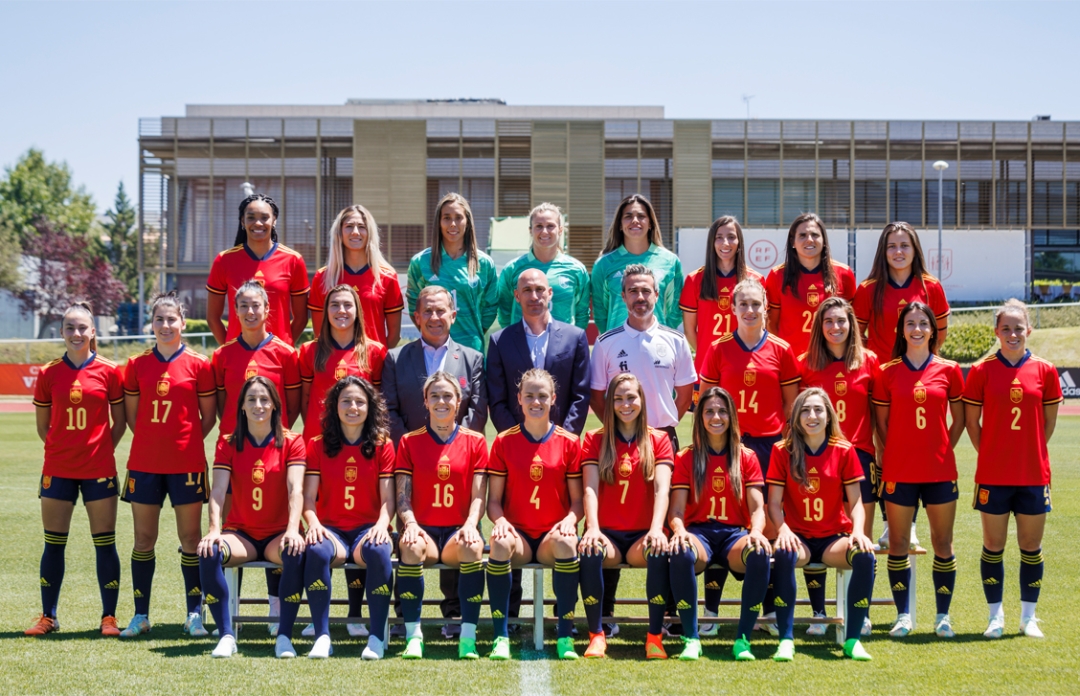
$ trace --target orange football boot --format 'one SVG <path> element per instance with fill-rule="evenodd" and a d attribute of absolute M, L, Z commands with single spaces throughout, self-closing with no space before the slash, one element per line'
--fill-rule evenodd
<path fill-rule="evenodd" d="M 646 659 L 650 660 L 655 659 L 667 659 L 667 655 L 662 643 L 662 635 L 647 634 L 646 647 Z"/>
<path fill-rule="evenodd" d="M 117 620 L 114 616 L 106 616 L 102 618 L 100 628 L 102 636 L 111 637 L 117 637 L 120 635 L 120 631 Z"/>
<path fill-rule="evenodd" d="M 31 636 L 40 636 L 60 630 L 58 621 L 54 618 L 41 614 L 32 626 L 24 631 L 24 635 Z"/>

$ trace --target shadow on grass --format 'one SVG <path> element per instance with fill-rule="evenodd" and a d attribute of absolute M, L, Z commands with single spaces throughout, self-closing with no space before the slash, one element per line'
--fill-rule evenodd
<path fill-rule="evenodd" d="M 27 641 L 38 640 L 45 642 L 49 642 L 83 640 L 100 640 L 105 642 L 118 640 L 115 638 L 108 638 L 101 636 L 100 631 L 96 630 L 78 631 L 61 631 L 55 632 L 42 636 L 26 636 L 22 631 L 0 632 L 0 640 L 22 639 Z"/>

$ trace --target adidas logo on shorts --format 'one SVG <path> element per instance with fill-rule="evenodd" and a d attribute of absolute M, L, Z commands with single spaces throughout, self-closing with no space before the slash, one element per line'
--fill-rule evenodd
<path fill-rule="evenodd" d="M 655 605 L 662 605 L 666 604 L 665 598 L 661 595 L 657 595 L 650 598 L 648 603 Z"/>
<path fill-rule="evenodd" d="M 483 595 L 475 595 L 465 600 L 471 603 L 482 603 L 483 599 Z"/>
<path fill-rule="evenodd" d="M 114 580 L 109 582 L 104 585 L 104 589 L 113 590 L 119 590 L 119 584 L 118 580 Z"/>
<path fill-rule="evenodd" d="M 321 579 L 317 579 L 317 580 L 310 584 L 307 588 L 308 591 L 325 591 L 329 589 Z"/>
<path fill-rule="evenodd" d="M 951 595 L 951 592 L 947 587 L 943 585 L 936 590 L 937 594 L 946 595 Z"/>
<path fill-rule="evenodd" d="M 690 606 L 685 600 L 681 600 L 677 603 L 676 608 L 678 610 L 685 610 L 690 608 Z"/>
<path fill-rule="evenodd" d="M 416 595 L 410 592 L 406 591 L 400 595 L 401 599 L 406 600 L 411 600 L 418 599 Z"/>
<path fill-rule="evenodd" d="M 902 582 L 898 582 L 892 586 L 891 590 L 897 592 L 906 591 L 906 586 Z"/>
<path fill-rule="evenodd" d="M 384 584 L 377 588 L 372 590 L 372 594 L 380 596 L 389 596 L 390 592 L 387 585 Z"/>
<path fill-rule="evenodd" d="M 869 608 L 869 603 L 867 598 L 863 598 L 855 603 L 853 607 L 860 608 Z"/>
<path fill-rule="evenodd" d="M 591 606 L 595 605 L 599 602 L 595 597 L 590 595 L 590 596 L 584 598 L 582 603 L 586 606 Z"/>

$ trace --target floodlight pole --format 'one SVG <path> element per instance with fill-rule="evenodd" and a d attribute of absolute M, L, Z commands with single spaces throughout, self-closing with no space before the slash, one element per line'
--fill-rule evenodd
<path fill-rule="evenodd" d="M 943 282 L 944 277 L 943 264 L 943 173 L 949 166 L 947 162 L 941 160 L 934 162 L 933 167 L 938 173 L 939 184 L 938 189 L 938 262 L 937 274 L 939 281 Z"/>

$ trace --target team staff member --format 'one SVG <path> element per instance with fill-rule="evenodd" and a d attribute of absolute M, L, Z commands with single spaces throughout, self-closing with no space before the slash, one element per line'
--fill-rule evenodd
<path fill-rule="evenodd" d="M 355 288 L 359 296 L 363 315 L 365 332 L 370 339 L 389 348 L 395 347 L 400 339 L 401 315 L 404 304 L 395 269 L 386 262 L 381 252 L 378 226 L 370 211 L 360 205 L 353 205 L 342 210 L 335 219 L 329 234 L 327 265 L 317 271 L 313 280 L 307 307 L 311 312 L 313 329 L 317 338 L 321 334 L 325 299 L 338 285 L 345 284 Z"/>
<path fill-rule="evenodd" d="M 415 315 L 418 310 L 420 290 L 430 285 L 437 285 L 447 288 L 452 294 L 454 308 L 458 316 L 451 335 L 456 342 L 482 353 L 484 349 L 484 336 L 496 318 L 498 307 L 497 271 L 492 258 L 478 249 L 476 228 L 471 209 L 466 199 L 457 193 L 449 193 L 440 200 L 436 208 L 432 229 L 431 245 L 413 257 L 408 267 L 407 296 L 410 312 Z"/>
<path fill-rule="evenodd" d="M 581 558 L 581 585 L 591 639 L 585 658 L 605 657 L 607 644 L 601 621 L 601 600 L 605 595 L 603 568 L 616 568 L 622 562 L 647 569 L 646 590 L 649 600 L 649 623 L 646 646 L 646 659 L 666 659 L 662 638 L 666 599 L 670 592 L 665 526 L 674 456 L 668 435 L 648 426 L 646 401 L 641 384 L 632 374 L 621 374 L 613 378 L 607 389 L 602 428 L 586 433 L 582 447 L 582 466 L 584 489 L 585 530 L 578 547 Z M 532 396 L 525 392 L 523 400 L 528 401 Z"/>
<path fill-rule="evenodd" d="M 229 658 L 238 651 L 228 603 L 228 590 L 222 569 L 254 561 L 268 561 L 282 566 L 281 589 L 285 599 L 281 608 L 281 622 L 275 648 L 277 658 L 295 657 L 290 636 L 303 590 L 303 556 L 305 543 L 299 527 L 303 506 L 303 485 L 305 466 L 305 451 L 303 437 L 284 428 L 280 398 L 272 381 L 256 374 L 245 382 L 240 392 L 235 414 L 236 431 L 219 440 L 215 454 L 214 477 L 209 504 L 209 529 L 198 545 L 200 574 L 205 597 L 220 633 L 220 640 L 212 653 L 212 657 Z M 224 526 L 221 519 L 226 493 L 231 490 L 232 500 Z"/>
<path fill-rule="evenodd" d="M 442 371 L 428 376 L 423 393 L 429 412 L 429 425 L 404 436 L 399 445 L 394 471 L 397 495 L 396 507 L 401 525 L 399 545 L 398 587 L 406 629 L 407 646 L 402 658 L 419 660 L 423 654 L 423 637 L 419 621 L 424 591 L 423 567 L 441 563 L 459 568 L 458 596 L 464 599 L 458 657 L 465 659 L 479 659 L 475 644 L 477 623 L 484 590 L 482 560 L 484 541 L 479 531 L 479 523 L 483 514 L 488 456 L 487 445 L 483 434 L 460 427 L 455 420 L 461 397 L 460 386 L 453 376 Z"/>
<path fill-rule="evenodd" d="M 950 310 L 942 285 L 938 279 L 929 274 L 918 234 L 911 225 L 905 222 L 895 222 L 885 226 L 881 234 L 869 276 L 857 288 L 853 302 L 861 333 L 866 331 L 867 345 L 876 355 L 883 357 L 891 355 L 896 335 L 896 326 L 893 319 L 906 304 L 917 301 L 927 304 L 934 313 L 939 333 L 939 346 L 945 342 Z"/>
<path fill-rule="evenodd" d="M 843 438 L 836 413 L 823 389 L 811 388 L 799 394 L 793 406 L 790 436 L 774 447 L 773 463 L 766 480 L 769 485 L 769 517 L 779 532 L 775 543 L 773 577 L 777 592 L 777 616 L 781 639 L 773 660 L 790 661 L 794 658 L 793 621 L 795 602 L 795 568 L 810 563 L 823 563 L 827 566 L 852 570 L 847 597 L 847 622 L 843 653 L 858 662 L 872 659 L 861 644 L 859 637 L 871 598 L 875 562 L 872 540 L 862 532 L 864 511 L 859 483 L 863 475 L 852 445 Z M 850 518 L 845 509 L 845 503 L 850 509 Z"/>
<path fill-rule="evenodd" d="M 187 607 L 184 632 L 195 637 L 208 635 L 202 625 L 201 594 L 196 547 L 202 535 L 201 520 L 210 485 L 203 440 L 216 424 L 216 387 L 209 359 L 187 347 L 181 339 L 185 324 L 185 310 L 174 293 L 157 295 L 152 301 L 150 311 L 156 346 L 130 359 L 126 367 L 124 383 L 126 421 L 133 433 L 127 477 L 121 497 L 131 505 L 135 538 L 130 562 L 136 614 L 119 636 L 127 638 L 150 632 L 149 607 L 156 562 L 155 551 L 161 510 L 166 497 L 170 498 L 176 518 Z M 169 450 L 169 457 L 161 456 L 163 446 Z"/>
<path fill-rule="evenodd" d="M 580 261 L 562 251 L 563 241 L 563 214 L 559 207 L 545 201 L 534 208 L 529 215 L 532 243 L 528 252 L 510 261 L 499 274 L 498 287 L 498 322 L 504 328 L 522 319 L 521 307 L 517 301 L 516 292 L 519 277 L 525 270 L 537 269 L 545 275 L 551 287 L 550 312 L 554 320 L 575 325 L 584 331 L 589 325 L 590 291 L 588 271 Z"/>
<path fill-rule="evenodd" d="M 768 588 L 772 549 L 764 534 L 766 519 L 762 489 L 764 481 L 755 453 L 741 445 L 738 418 L 733 399 L 727 391 L 715 386 L 705 389 L 694 415 L 692 445 L 680 451 L 676 457 L 669 511 L 669 523 L 672 529 L 670 569 L 672 588 L 682 622 L 685 646 L 679 660 L 698 660 L 701 654 L 697 615 L 697 575 L 715 562 L 743 574 L 742 607 L 733 652 L 736 660 L 754 660 L 749 639 Z"/>
<path fill-rule="evenodd" d="M 120 564 L 115 545 L 117 486 L 114 451 L 126 428 L 123 403 L 122 379 L 115 364 L 97 355 L 93 311 L 88 303 L 78 301 L 64 312 L 61 328 L 66 354 L 42 367 L 35 386 L 35 397 L 37 434 L 44 443 L 44 461 L 39 491 L 45 543 L 40 565 L 42 613 L 25 635 L 42 635 L 58 630 L 57 605 L 65 570 L 64 555 L 75 504 L 81 492 L 87 512 L 92 539 L 95 547 L 97 576 L 102 604 L 101 633 L 105 636 L 118 636 L 120 632 L 115 615 L 119 590 Z"/>
<path fill-rule="evenodd" d="M 329 616 L 331 592 L 331 567 L 342 566 L 348 559 L 366 569 L 368 602 L 371 615 L 371 633 L 361 658 L 368 660 L 382 659 L 387 640 L 385 628 L 390 602 L 392 542 L 388 531 L 395 511 L 393 474 L 394 448 L 389 439 L 385 405 L 371 383 L 360 377 L 349 375 L 336 382 L 326 394 L 320 433 L 308 442 L 304 489 L 304 519 L 307 526 L 304 577 L 316 640 L 308 657 L 325 658 L 330 655 Z"/>
<path fill-rule="evenodd" d="M 572 630 L 579 578 L 577 523 L 583 515 L 579 439 L 550 420 L 550 407 L 555 392 L 549 373 L 536 368 L 522 377 L 519 395 L 526 422 L 499 434 L 493 443 L 488 469 L 487 515 L 494 525 L 491 533 L 487 577 L 495 638 L 490 658 L 500 660 L 510 659 L 510 647 L 507 626 L 511 585 L 511 565 L 520 566 L 535 560 L 554 568 L 553 582 L 558 620 L 557 652 L 560 659 L 578 659 L 573 644 Z"/>
<path fill-rule="evenodd" d="M 878 493 L 884 498 L 889 525 L 888 575 L 899 617 L 890 632 L 893 637 L 905 637 L 913 628 L 908 610 L 910 597 L 909 532 L 914 510 L 920 499 L 926 509 L 934 552 L 933 579 L 937 609 L 934 632 L 940 637 L 955 637 L 948 614 L 955 585 L 956 565 L 952 542 L 957 498 L 957 472 L 954 449 L 964 430 L 963 377 L 959 366 L 934 354 L 938 344 L 938 329 L 931 308 L 916 300 L 900 311 L 892 360 L 881 367 L 881 379 L 874 384 L 873 399 L 879 432 L 885 433 L 882 479 Z"/>
<path fill-rule="evenodd" d="M 659 222 L 652 204 L 644 196 L 634 194 L 624 199 L 617 208 L 602 251 L 592 270 L 591 289 L 594 320 L 601 335 L 626 321 L 628 306 L 618 301 L 624 290 L 623 276 L 628 266 L 642 265 L 650 269 L 656 281 L 656 315 L 661 325 L 677 329 L 682 319 L 679 310 L 679 300 L 683 284 L 683 271 L 679 257 L 664 247 Z"/>
<path fill-rule="evenodd" d="M 840 296 L 850 301 L 856 293 L 855 277 L 849 267 L 833 259 L 825 225 L 815 213 L 804 213 L 795 218 L 790 227 L 786 243 L 786 262 L 773 268 L 765 279 L 765 287 L 770 300 L 768 323 L 769 331 L 790 343 L 796 355 L 805 352 L 809 342 L 813 316 L 820 303 L 830 296 Z"/>
<path fill-rule="evenodd" d="M 977 452 L 975 508 L 981 515 L 984 542 L 980 566 L 984 592 L 990 608 L 989 624 L 984 634 L 988 638 L 1001 638 L 1005 622 L 1002 600 L 1005 579 L 1003 553 L 1008 536 L 1009 512 L 1015 514 L 1020 561 L 1021 632 L 1030 637 L 1043 637 L 1035 613 L 1043 578 L 1042 538 L 1047 514 L 1050 510 L 1050 467 L 1047 444 L 1054 431 L 1059 407 L 1063 397 L 1055 366 L 1026 350 L 1026 339 L 1032 329 L 1026 305 L 1012 298 L 995 312 L 995 331 L 1000 343 L 1000 351 L 976 364 L 969 372 L 964 392 L 966 427 Z"/>
<path fill-rule="evenodd" d="M 266 309 L 271 333 L 291 346 L 298 340 L 307 323 L 306 297 L 309 289 L 306 265 L 299 253 L 279 243 L 276 227 L 278 208 L 274 200 L 263 194 L 255 194 L 242 200 L 239 207 L 239 226 L 233 247 L 218 254 L 212 264 L 208 280 L 207 321 L 216 340 L 222 345 L 240 335 L 241 323 L 235 313 L 235 295 L 244 283 L 252 279 L 263 286 L 269 299 Z M 229 309 L 229 324 L 227 330 L 221 318 L 227 305 Z"/>
<path fill-rule="evenodd" d="M 863 347 L 852 306 L 843 298 L 833 297 L 822 302 L 814 317 L 808 350 L 799 359 L 802 375 L 801 388 L 818 387 L 826 393 L 836 413 L 838 424 L 845 438 L 854 446 L 864 477 L 860 483 L 862 503 L 865 507 L 863 534 L 873 539 L 874 507 L 877 501 L 875 478 L 874 409 L 871 398 L 874 384 L 879 377 L 880 369 L 877 356 Z M 826 571 L 803 569 L 815 617 L 825 617 L 825 589 Z M 808 626 L 807 635 L 824 635 L 827 627 L 823 622 Z M 869 635 L 871 627 L 868 622 L 863 628 L 863 635 Z"/>

